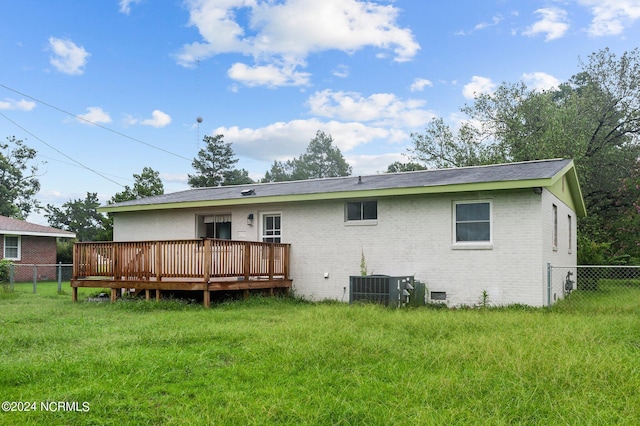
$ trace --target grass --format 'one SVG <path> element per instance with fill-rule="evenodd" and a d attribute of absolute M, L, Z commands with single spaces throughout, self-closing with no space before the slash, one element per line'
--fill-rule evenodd
<path fill-rule="evenodd" d="M 67 294 L 58 295 L 56 282 L 39 286 L 36 296 L 30 284 L 17 284 L 14 293 L 0 292 L 0 393 L 2 401 L 37 401 L 37 412 L 0 412 L 0 424 L 241 424 L 382 424 L 637 424 L 640 418 L 640 289 L 631 285 L 620 289 L 626 294 L 611 304 L 607 295 L 580 303 L 560 303 L 552 309 L 513 308 L 464 310 L 390 309 L 372 305 L 313 304 L 294 299 L 253 297 L 247 301 L 225 303 L 209 309 L 177 302 L 71 303 L 68 283 L 63 286 Z M 88 402 L 90 411 L 41 411 L 40 401 Z M 80 300 L 96 293 L 95 289 L 81 289 Z"/>

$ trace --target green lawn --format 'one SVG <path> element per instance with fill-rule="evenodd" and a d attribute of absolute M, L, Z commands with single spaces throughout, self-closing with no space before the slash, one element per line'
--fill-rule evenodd
<path fill-rule="evenodd" d="M 247 301 L 226 303 L 209 308 L 172 302 L 72 303 L 68 283 L 63 286 L 67 294 L 57 295 L 57 283 L 38 285 L 38 294 L 32 294 L 32 284 L 17 284 L 14 293 L 0 292 L 0 393 L 2 401 L 36 402 L 36 412 L 0 412 L 0 424 L 239 424 L 342 424 L 346 425 L 435 424 L 638 424 L 640 420 L 640 290 L 635 286 L 620 287 L 626 294 L 610 304 L 611 295 L 586 298 L 582 307 L 573 300 L 550 309 L 509 308 L 505 309 L 454 310 L 418 308 L 398 310 L 369 305 L 313 304 L 291 299 L 254 297 Z M 67 402 L 74 411 L 42 411 L 41 403 Z M 97 291 L 81 289 L 80 300 Z"/>

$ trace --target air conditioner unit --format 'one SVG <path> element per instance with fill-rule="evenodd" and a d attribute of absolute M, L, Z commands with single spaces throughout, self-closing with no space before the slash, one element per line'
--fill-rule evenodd
<path fill-rule="evenodd" d="M 350 276 L 350 284 L 349 303 L 365 302 L 378 303 L 386 306 L 399 307 L 409 304 L 415 288 L 415 281 L 413 276 L 394 277 L 385 275 L 371 275 L 367 276 Z"/>

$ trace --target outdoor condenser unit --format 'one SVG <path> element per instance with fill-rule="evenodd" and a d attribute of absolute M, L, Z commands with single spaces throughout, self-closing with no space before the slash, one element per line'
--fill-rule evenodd
<path fill-rule="evenodd" d="M 367 276 L 350 276 L 350 284 L 349 299 L 350 303 L 363 302 L 379 303 L 386 306 L 399 307 L 406 306 L 409 302 L 415 286 L 413 276 L 408 276 L 394 277 L 383 275 L 371 275 Z"/>

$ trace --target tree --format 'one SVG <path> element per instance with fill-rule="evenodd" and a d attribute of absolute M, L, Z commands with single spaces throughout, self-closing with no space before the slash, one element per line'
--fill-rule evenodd
<path fill-rule="evenodd" d="M 290 181 L 295 179 L 293 177 L 295 168 L 295 160 L 288 160 L 284 162 L 280 161 L 274 160 L 270 170 L 265 173 L 265 176 L 262 180 L 262 182 L 275 182 Z"/>
<path fill-rule="evenodd" d="M 390 173 L 407 172 L 413 171 L 426 170 L 426 166 L 418 163 L 412 162 L 403 163 L 399 161 L 396 161 L 388 166 L 386 173 Z"/>
<path fill-rule="evenodd" d="M 605 225 L 604 231 L 613 237 L 607 248 L 609 252 L 609 258 L 620 259 L 622 258 L 632 264 L 640 264 L 640 162 L 638 162 L 629 177 L 622 180 L 613 204 L 613 213 Z"/>
<path fill-rule="evenodd" d="M 479 137 L 479 131 L 471 123 L 463 123 L 459 129 L 457 135 L 453 133 L 449 127 L 442 118 L 434 118 L 427 126 L 424 134 L 411 133 L 414 145 L 410 152 L 410 158 L 414 161 L 424 164 L 427 168 L 438 168 L 461 167 L 500 162 L 500 156 L 496 154 L 494 147 L 481 141 Z"/>
<path fill-rule="evenodd" d="M 255 182 L 251 179 L 247 170 L 245 169 L 233 169 L 224 173 L 224 182 L 221 184 L 224 186 L 235 185 L 250 184 Z"/>
<path fill-rule="evenodd" d="M 321 131 L 317 131 L 316 135 L 310 142 L 304 154 L 297 158 L 283 162 L 275 161 L 270 171 L 266 172 L 263 182 L 300 180 L 330 177 L 349 176 L 352 172 L 352 168 L 345 160 L 339 148 L 333 145 L 333 138 Z"/>
<path fill-rule="evenodd" d="M 298 160 L 296 169 L 293 175 L 297 179 L 309 179 L 330 177 L 349 176 L 352 172 L 351 166 L 347 163 L 338 147 L 333 146 L 333 138 L 321 131 L 317 131 L 315 138 L 311 139 L 306 151 Z"/>
<path fill-rule="evenodd" d="M 109 202 L 110 204 L 132 200 L 151 196 L 164 194 L 164 187 L 162 181 L 159 176 L 159 172 L 155 171 L 150 167 L 144 167 L 141 174 L 133 174 L 134 182 L 132 189 L 128 185 L 124 187 L 124 191 L 117 193 L 113 196 Z"/>
<path fill-rule="evenodd" d="M 605 49 L 589 56 L 588 63 L 580 63 L 581 71 L 555 89 L 544 91 L 528 90 L 523 83 L 501 85 L 494 93 L 478 95 L 472 104 L 461 109 L 469 118 L 469 124 L 462 126 L 456 138 L 440 118 L 433 123 L 423 135 L 413 135 L 414 143 L 412 158 L 430 166 L 462 166 L 563 157 L 574 158 L 589 216 L 578 223 L 582 239 L 608 243 L 613 236 L 602 232 L 610 218 L 616 215 L 614 203 L 621 180 L 630 175 L 640 154 L 638 139 L 640 132 L 640 51 L 636 49 L 619 57 Z"/>
<path fill-rule="evenodd" d="M 87 192 L 86 199 L 81 199 L 71 200 L 63 204 L 61 208 L 48 204 L 45 209 L 46 213 L 45 216 L 48 220 L 50 226 L 61 229 L 71 231 L 76 233 L 76 237 L 81 241 L 96 241 L 111 240 L 112 238 L 110 231 L 105 225 L 107 218 L 96 210 L 101 205 L 97 197 L 97 193 L 91 193 Z"/>
<path fill-rule="evenodd" d="M 245 169 L 238 170 L 232 167 L 239 161 L 234 157 L 234 153 L 230 143 L 225 143 L 222 135 L 206 136 L 202 139 L 207 145 L 199 151 L 197 157 L 193 160 L 192 165 L 198 174 L 188 176 L 188 182 L 191 187 L 211 187 L 225 185 L 231 185 L 253 183 Z"/>
<path fill-rule="evenodd" d="M 40 191 L 40 184 L 37 176 L 38 164 L 28 164 L 36 158 L 36 150 L 26 146 L 23 141 L 13 137 L 7 137 L 8 143 L 0 144 L 0 215 L 20 219 L 26 219 L 30 212 L 40 207 L 34 196 Z"/>

